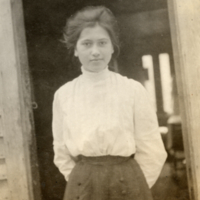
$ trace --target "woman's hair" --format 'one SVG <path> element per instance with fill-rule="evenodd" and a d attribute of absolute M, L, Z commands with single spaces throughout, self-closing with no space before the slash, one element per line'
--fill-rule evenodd
<path fill-rule="evenodd" d="M 90 27 L 94 27 L 95 25 L 99 25 L 107 31 L 109 35 L 114 48 L 114 51 L 113 56 L 116 57 L 119 53 L 119 40 L 118 35 L 119 37 L 119 32 L 117 22 L 114 16 L 111 11 L 107 8 L 103 6 L 88 6 L 79 11 L 70 17 L 67 21 L 67 23 L 64 29 L 64 42 L 66 43 L 67 47 L 71 53 L 74 52 L 77 42 L 81 33 L 84 28 Z"/>

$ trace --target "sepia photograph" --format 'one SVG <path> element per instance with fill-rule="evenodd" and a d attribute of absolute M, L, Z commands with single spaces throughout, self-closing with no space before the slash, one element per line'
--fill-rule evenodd
<path fill-rule="evenodd" d="M 110 1 L 102 0 L 0 0 L 0 200 L 200 200 L 200 54 L 200 2 L 196 0 L 114 0 Z"/>

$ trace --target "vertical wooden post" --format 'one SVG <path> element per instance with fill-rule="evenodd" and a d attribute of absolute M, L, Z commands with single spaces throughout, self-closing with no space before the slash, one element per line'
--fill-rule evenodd
<path fill-rule="evenodd" d="M 177 78 L 178 93 L 179 97 L 182 122 L 184 145 L 186 155 L 187 169 L 189 187 L 191 200 L 200 200 L 200 146 L 199 148 L 200 140 L 200 1 L 198 0 L 168 0 L 168 5 L 170 21 L 172 40 L 176 74 Z"/>
<path fill-rule="evenodd" d="M 6 193 L 5 198 L 9 200 L 27 200 L 40 199 L 39 195 L 35 199 L 34 188 L 35 188 L 34 184 L 38 184 L 37 180 L 33 177 L 32 173 L 34 166 L 31 162 L 31 150 L 33 143 L 33 127 L 31 123 L 32 110 L 31 107 L 31 98 L 29 73 L 27 57 L 25 34 L 24 28 L 22 4 L 21 0 L 0 0 L 0 75 L 0 83 L 2 84 L 0 89 L 1 101 L 1 115 L 3 124 L 2 137 L 3 138 L 4 158 L 6 166 L 6 176 L 9 194 Z M 0 196 L 1 198 L 1 191 Z"/>

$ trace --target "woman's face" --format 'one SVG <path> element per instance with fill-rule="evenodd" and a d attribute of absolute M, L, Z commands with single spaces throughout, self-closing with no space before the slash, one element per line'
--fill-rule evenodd
<path fill-rule="evenodd" d="M 81 33 L 76 45 L 75 52 L 75 56 L 78 57 L 84 69 L 91 72 L 99 72 L 107 67 L 107 66 L 111 59 L 114 50 L 110 37 L 108 33 L 105 29 L 98 25 L 97 25 L 93 27 L 88 27 L 84 29 Z"/>

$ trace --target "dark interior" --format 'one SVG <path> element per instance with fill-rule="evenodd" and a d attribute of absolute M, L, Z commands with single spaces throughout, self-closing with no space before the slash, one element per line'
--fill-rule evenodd
<path fill-rule="evenodd" d="M 66 47 L 62 41 L 62 31 L 68 17 L 76 11 L 87 5 L 104 5 L 111 9 L 119 21 L 121 35 L 120 39 L 121 43 L 121 52 L 118 58 L 118 69 L 121 74 L 137 80 L 143 83 L 148 77 L 146 71 L 142 66 L 141 56 L 148 54 L 153 56 L 155 75 L 156 73 L 156 92 L 158 116 L 160 125 L 166 125 L 168 116 L 163 110 L 160 78 L 159 71 L 158 55 L 164 52 L 170 55 L 171 72 L 174 74 L 171 42 L 167 6 L 167 0 L 115 0 L 111 1 L 95 0 L 40 0 L 23 0 L 26 33 L 29 64 L 31 73 L 33 93 L 33 102 L 37 102 L 37 107 L 34 111 L 34 118 L 36 137 L 37 149 L 42 197 L 43 200 L 61 200 L 62 198 L 65 186 L 65 180 L 53 163 L 52 132 L 51 128 L 52 114 L 52 102 L 54 92 L 63 84 L 71 80 L 80 74 L 80 69 L 69 55 Z"/>

